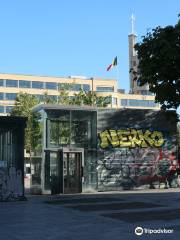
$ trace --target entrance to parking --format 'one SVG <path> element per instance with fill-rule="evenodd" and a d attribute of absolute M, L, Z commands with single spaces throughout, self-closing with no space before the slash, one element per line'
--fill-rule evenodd
<path fill-rule="evenodd" d="M 82 191 L 82 178 L 83 176 L 82 171 L 84 163 L 84 150 L 79 148 L 72 149 L 68 148 L 64 148 L 60 149 L 49 149 L 45 150 L 45 186 L 50 186 L 51 192 L 53 194 L 65 193 L 63 194 L 81 193 Z"/>

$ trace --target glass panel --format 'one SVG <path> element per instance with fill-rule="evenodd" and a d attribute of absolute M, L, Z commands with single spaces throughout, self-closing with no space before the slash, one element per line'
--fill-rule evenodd
<path fill-rule="evenodd" d="M 51 112 L 49 114 L 49 118 L 50 116 L 53 118 L 48 119 L 48 128 L 47 145 L 50 147 L 65 146 L 69 144 L 70 142 L 70 121 L 69 123 L 70 117 L 70 112 L 66 110 L 59 110 L 61 111 Z"/>
<path fill-rule="evenodd" d="M 121 105 L 124 106 L 128 106 L 128 99 L 121 99 L 120 102 Z"/>
<path fill-rule="evenodd" d="M 6 80 L 6 87 L 18 87 L 18 80 Z"/>
<path fill-rule="evenodd" d="M 71 89 L 73 91 L 80 91 L 81 89 L 81 84 L 72 84 Z"/>
<path fill-rule="evenodd" d="M 96 112 L 84 111 L 71 111 L 71 145 L 73 145 L 75 147 L 92 148 L 96 146 Z"/>
<path fill-rule="evenodd" d="M 48 99 L 49 97 L 53 102 L 57 102 L 57 100 L 58 96 L 54 95 L 48 95 Z"/>
<path fill-rule="evenodd" d="M 19 80 L 19 87 L 22 88 L 31 88 L 31 81 L 21 80 Z"/>
<path fill-rule="evenodd" d="M 39 81 L 32 81 L 32 88 L 34 88 L 43 89 L 44 87 L 44 83 Z"/>
<path fill-rule="evenodd" d="M 77 169 L 78 171 L 77 166 L 77 159 L 75 157 L 75 153 L 69 153 L 69 187 L 70 189 L 74 189 L 78 188 L 78 180 L 79 182 L 78 175 L 79 175 Z"/>
<path fill-rule="evenodd" d="M 4 100 L 4 93 L 0 92 L 0 100 Z"/>
<path fill-rule="evenodd" d="M 70 116 L 70 112 L 68 111 L 60 110 L 55 113 L 54 111 L 48 114 L 52 116 L 54 115 L 54 118 L 50 118 L 48 121 L 48 129 L 47 133 L 48 133 L 47 139 L 48 143 L 48 147 L 62 146 L 66 146 L 70 144 L 74 147 L 85 147 L 92 148 L 96 147 L 96 143 L 97 139 L 96 134 L 96 112 L 86 111 L 74 111 L 76 110 L 71 111 L 71 117 Z M 71 118 L 71 123 L 70 124 L 70 120 Z M 71 138 L 71 143 L 70 141 Z"/>
<path fill-rule="evenodd" d="M 2 79 L 0 79 L 0 86 L 4 86 L 4 80 Z"/>
<path fill-rule="evenodd" d="M 74 153 L 70 152 L 68 153 L 64 153 L 64 193 L 76 193 L 81 192 L 81 157 L 81 153 Z"/>
<path fill-rule="evenodd" d="M 15 100 L 17 96 L 17 94 L 15 93 L 6 93 L 5 99 L 8 100 Z"/>
<path fill-rule="evenodd" d="M 58 153 L 56 152 L 50 152 L 50 182 L 52 194 L 60 193 L 59 192 L 59 186 L 60 188 L 59 181 L 59 164 Z"/>
<path fill-rule="evenodd" d="M 50 175 L 51 177 L 54 176 L 58 177 L 58 156 L 57 152 L 50 152 Z"/>
<path fill-rule="evenodd" d="M 64 153 L 63 156 L 63 166 L 64 180 L 64 189 L 67 189 L 68 187 L 68 166 L 67 153 Z"/>
<path fill-rule="evenodd" d="M 59 146 L 60 145 L 67 145 L 69 143 L 70 139 L 70 127 L 69 122 L 65 121 L 53 121 L 52 119 L 50 127 L 50 144 L 53 145 Z"/>
<path fill-rule="evenodd" d="M 41 194 L 41 166 L 42 158 L 38 157 L 32 157 L 31 162 L 31 178 L 32 176 L 31 184 L 32 182 L 31 190 L 33 190 L 35 194 Z"/>
<path fill-rule="evenodd" d="M 4 113 L 4 106 L 0 106 L 0 113 Z"/>
<path fill-rule="evenodd" d="M 35 96 L 39 101 L 43 101 L 44 97 L 44 95 L 38 94 L 35 95 Z"/>
<path fill-rule="evenodd" d="M 83 85 L 83 90 L 88 92 L 89 90 L 90 92 L 90 85 L 88 84 L 83 84 L 82 87 Z"/>
<path fill-rule="evenodd" d="M 46 82 L 45 84 L 45 88 L 48 89 L 50 89 L 57 90 L 57 83 L 53 82 Z"/>
<path fill-rule="evenodd" d="M 13 107 L 14 106 L 6 106 L 6 113 L 10 113 Z"/>
<path fill-rule="evenodd" d="M 114 87 L 108 87 L 98 86 L 100 87 L 96 87 L 96 91 L 103 92 L 114 92 Z"/>

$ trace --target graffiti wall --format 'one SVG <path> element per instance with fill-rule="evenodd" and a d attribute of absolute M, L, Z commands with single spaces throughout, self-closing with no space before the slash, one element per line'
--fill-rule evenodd
<path fill-rule="evenodd" d="M 98 177 L 98 187 L 99 191 L 127 189 L 163 188 L 172 187 L 179 187 L 179 179 L 178 175 L 179 169 L 179 163 L 177 157 L 176 126 L 176 118 L 174 114 L 170 114 L 166 115 L 164 112 L 148 110 L 136 110 L 125 109 L 112 112 L 103 111 L 99 113 L 98 140 L 98 161 L 97 165 Z"/>
<path fill-rule="evenodd" d="M 22 174 L 21 170 L 16 170 L 15 167 L 10 167 L 8 172 L 2 168 L 0 170 L 0 201 L 15 200 L 19 198 L 22 198 L 23 194 L 23 187 L 22 178 Z"/>

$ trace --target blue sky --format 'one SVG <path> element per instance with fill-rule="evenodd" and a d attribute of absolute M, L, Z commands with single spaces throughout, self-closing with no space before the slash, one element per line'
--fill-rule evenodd
<path fill-rule="evenodd" d="M 149 1 L 145 0 L 77 0 L 31 0 L 27 1 L 21 0 L 5 0 L 7 1 L 0 0 L 0 6 L 1 10 L 0 19 L 0 73 L 13 73 L 60 76 L 79 75 L 90 77 L 117 78 L 117 73 L 116 68 L 109 72 L 106 71 L 107 66 L 111 63 L 114 57 L 118 55 L 119 87 L 129 90 L 128 67 L 128 37 L 131 27 L 130 18 L 132 11 L 136 18 L 136 24 L 135 28 L 138 35 L 138 40 L 141 41 L 141 36 L 146 34 L 148 28 L 153 28 L 159 26 L 174 25 L 178 19 L 177 15 L 180 11 L 180 4 L 179 0 L 153 0 Z"/>

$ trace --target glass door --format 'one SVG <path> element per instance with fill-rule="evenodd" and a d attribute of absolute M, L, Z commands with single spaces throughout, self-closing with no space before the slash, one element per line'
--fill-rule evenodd
<path fill-rule="evenodd" d="M 64 193 L 78 193 L 82 192 L 82 153 L 80 152 L 64 152 L 63 155 L 63 164 L 64 182 Z"/>
<path fill-rule="evenodd" d="M 59 155 L 59 151 L 55 151 L 47 150 L 45 152 L 45 164 L 44 175 L 45 173 L 44 186 L 45 190 L 50 190 L 51 192 L 51 194 L 56 194 L 60 193 L 60 163 L 59 159 L 60 159 Z"/>
<path fill-rule="evenodd" d="M 65 152 L 63 149 L 52 150 L 48 149 L 45 152 L 45 160 L 44 177 L 45 175 L 44 182 L 44 190 L 51 191 L 51 194 L 68 193 L 78 193 L 82 192 L 82 156 L 83 156 L 81 151 L 70 151 L 67 148 Z"/>

